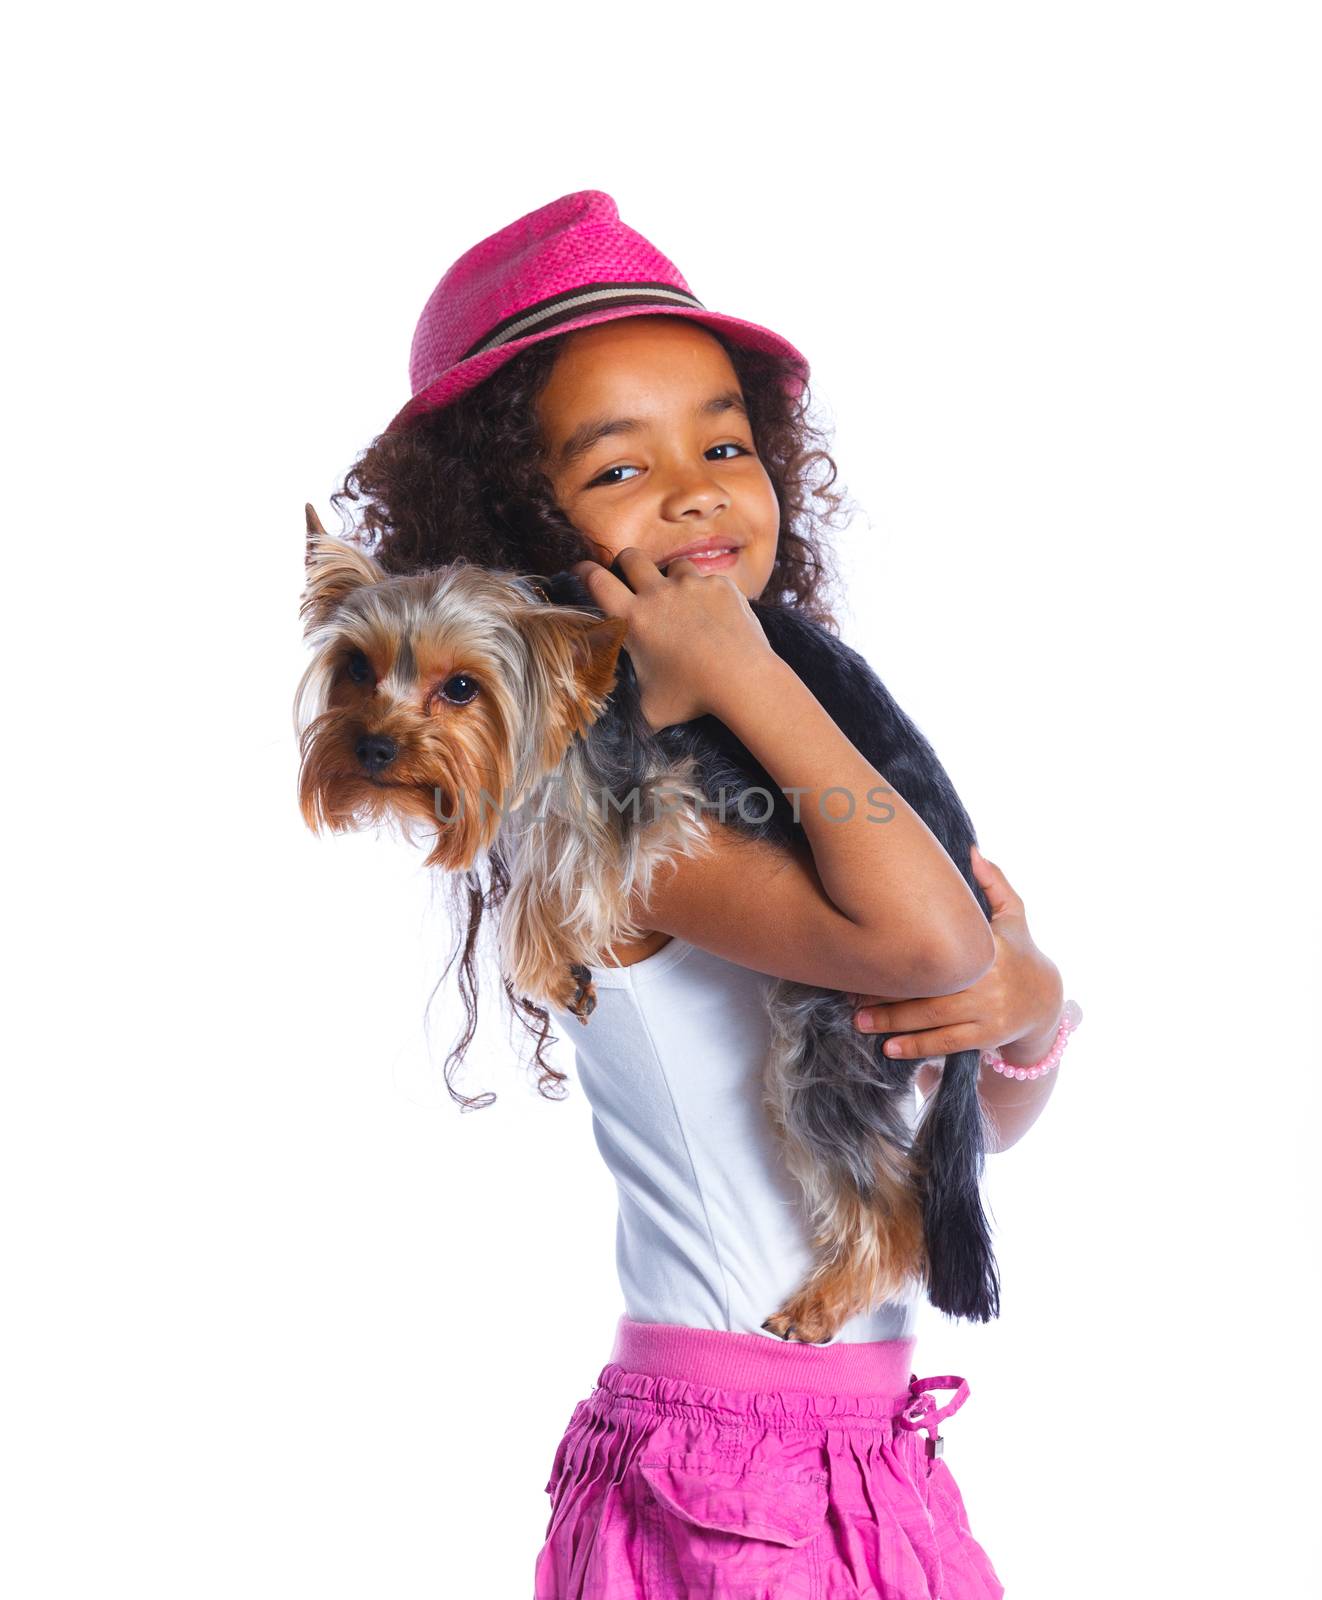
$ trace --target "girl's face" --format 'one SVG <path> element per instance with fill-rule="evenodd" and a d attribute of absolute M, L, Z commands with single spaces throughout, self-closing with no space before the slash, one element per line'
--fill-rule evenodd
<path fill-rule="evenodd" d="M 769 580 L 777 551 L 780 509 L 770 480 L 756 452 L 738 378 L 722 345 L 702 328 L 679 317 L 642 315 L 608 322 L 570 333 L 536 405 L 544 448 L 543 468 L 567 517 L 596 548 L 596 558 L 607 567 L 623 548 L 638 547 L 662 568 L 678 554 L 703 551 L 709 556 L 690 555 L 700 572 L 725 572 L 748 599 L 756 599 Z"/>

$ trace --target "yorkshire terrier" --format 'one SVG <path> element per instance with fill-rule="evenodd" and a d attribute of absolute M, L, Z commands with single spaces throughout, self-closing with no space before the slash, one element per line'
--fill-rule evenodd
<path fill-rule="evenodd" d="M 713 811 L 743 832 L 788 844 L 803 832 L 785 795 L 739 741 L 713 716 L 653 732 L 641 714 L 636 674 L 622 645 L 627 623 L 603 615 L 574 574 L 535 575 L 485 568 L 461 559 L 433 571 L 391 576 L 366 551 L 326 533 L 309 504 L 306 586 L 300 610 L 314 654 L 296 693 L 300 808 L 310 828 L 340 830 L 389 822 L 433 836 L 427 863 L 448 873 L 469 872 L 481 859 L 499 860 L 509 880 L 498 931 L 500 966 L 509 993 L 544 1000 L 589 1026 L 595 998 L 589 970 L 616 943 L 646 932 L 628 916 L 635 890 L 645 905 L 654 871 L 673 856 L 703 854 Z M 884 1056 L 885 1034 L 860 1034 L 846 993 L 775 979 L 769 997 L 772 1042 L 763 1095 L 789 1168 L 804 1193 L 813 1231 L 814 1265 L 806 1280 L 761 1326 L 789 1341 L 828 1343 L 843 1323 L 917 1282 L 949 1316 L 985 1321 L 999 1313 L 999 1282 L 979 1189 L 985 1148 L 976 1050 L 951 1055 L 914 1132 L 909 1125 L 917 1063 Z M 986 915 L 991 908 L 971 872 L 972 825 L 933 749 L 860 656 L 819 625 L 791 611 L 750 602 L 774 650 L 789 663 L 855 746 L 920 815 L 961 871 Z M 749 788 L 762 792 L 747 809 L 739 798 Z"/>

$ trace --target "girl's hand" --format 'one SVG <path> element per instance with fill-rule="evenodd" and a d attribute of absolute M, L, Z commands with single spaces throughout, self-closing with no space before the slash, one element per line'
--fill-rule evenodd
<path fill-rule="evenodd" d="M 998 1049 L 1014 1064 L 1032 1064 L 1050 1049 L 1064 1008 L 1064 989 L 1056 966 L 1035 946 L 1027 927 L 1023 903 L 997 866 L 985 860 L 975 845 L 971 849 L 972 871 L 991 904 L 996 957 L 992 968 L 973 986 L 949 995 L 894 1002 L 854 994 L 850 998 L 864 1010 L 855 1012 L 855 1025 L 863 1032 L 890 1032 L 904 1035 L 887 1041 L 883 1049 L 888 1058 L 919 1059 L 973 1049 Z"/>
<path fill-rule="evenodd" d="M 760 624 L 740 589 L 723 573 L 704 574 L 686 557 L 671 562 L 664 574 L 641 548 L 627 547 L 614 558 L 627 583 L 595 561 L 583 560 L 570 569 L 584 581 L 593 602 L 609 616 L 627 618 L 628 628 L 624 643 L 639 679 L 641 713 L 653 731 L 711 713 L 740 678 L 775 656 Z"/>

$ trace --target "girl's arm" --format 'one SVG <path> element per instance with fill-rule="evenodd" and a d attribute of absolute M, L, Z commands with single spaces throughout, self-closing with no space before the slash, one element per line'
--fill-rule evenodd
<path fill-rule="evenodd" d="M 742 835 L 708 815 L 714 848 L 657 872 L 645 904 L 636 897 L 629 911 L 638 927 L 666 931 L 752 969 L 816 986 L 910 996 L 953 990 L 975 982 L 995 960 L 994 940 L 977 900 L 928 826 L 849 741 L 796 673 L 774 652 L 745 597 L 729 578 L 703 574 L 682 558 L 662 573 L 644 552 L 631 546 L 615 558 L 628 583 L 594 562 L 574 567 L 602 611 L 629 620 L 625 642 L 638 677 L 641 713 L 655 729 L 711 713 L 723 721 L 781 788 L 797 798 L 807 845 L 792 851 Z"/>
<path fill-rule="evenodd" d="M 812 915 L 796 906 L 798 898 L 821 899 L 854 931 L 836 930 L 894 994 L 928 993 L 937 975 L 963 974 L 960 986 L 974 982 L 993 962 L 996 950 L 985 916 L 944 849 L 920 817 L 846 737 L 792 668 L 768 649 L 742 672 L 728 675 L 709 691 L 712 709 L 797 806 L 807 847 L 772 869 L 744 890 L 751 924 L 746 933 L 766 945 L 793 936 L 804 949 L 818 945 Z M 831 987 L 848 987 L 847 973 L 823 960 Z"/>
<path fill-rule="evenodd" d="M 941 1060 L 920 1066 L 916 1078 L 919 1090 L 927 1098 L 939 1083 L 945 1055 L 964 1049 L 995 1049 L 1014 1066 L 1031 1066 L 1051 1050 L 1064 1008 L 1065 996 L 1059 968 L 1035 943 L 1028 928 L 1023 901 L 995 863 L 987 861 L 974 846 L 971 858 L 972 872 L 988 898 L 997 953 L 993 969 L 968 990 L 955 994 L 893 1004 L 857 994 L 856 1024 L 865 1032 L 894 1033 L 885 1046 L 886 1054 L 909 1059 L 937 1056 Z M 1017 1142 L 1040 1117 L 1061 1070 L 1068 1070 L 1067 1062 L 1039 1079 L 1017 1081 L 984 1066 L 979 1074 L 979 1094 L 991 1125 L 993 1151 L 1003 1151 Z"/>

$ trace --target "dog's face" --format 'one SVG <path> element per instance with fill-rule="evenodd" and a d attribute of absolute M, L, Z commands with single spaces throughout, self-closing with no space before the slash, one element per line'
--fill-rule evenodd
<path fill-rule="evenodd" d="M 572 739 L 600 716 L 614 682 L 626 621 L 546 602 L 533 579 L 460 561 L 423 574 L 390 577 L 365 551 L 324 533 L 310 508 L 307 577 L 301 612 L 314 654 L 296 693 L 295 720 L 301 751 L 299 805 L 310 828 L 340 831 L 395 821 L 410 838 L 420 829 L 436 837 L 427 864 L 451 871 L 468 869 L 498 833 L 503 814 L 518 806 L 535 783 L 557 767 Z"/>

